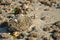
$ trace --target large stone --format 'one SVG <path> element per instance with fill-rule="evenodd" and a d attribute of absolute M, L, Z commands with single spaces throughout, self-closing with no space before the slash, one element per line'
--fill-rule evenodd
<path fill-rule="evenodd" d="M 31 25 L 31 18 L 27 16 L 23 16 L 18 19 L 12 20 L 11 19 L 9 23 L 10 27 L 7 29 L 12 32 L 15 31 L 24 31 L 28 29 Z"/>

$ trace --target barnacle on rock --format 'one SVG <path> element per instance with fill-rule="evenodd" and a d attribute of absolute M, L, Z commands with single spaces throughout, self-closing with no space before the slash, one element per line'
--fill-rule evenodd
<path fill-rule="evenodd" d="M 14 20 L 11 20 L 9 23 L 10 26 L 8 30 L 11 31 L 24 31 L 28 29 L 31 25 L 31 18 L 27 16 L 22 16 L 21 18 L 17 19 L 19 21 L 15 22 Z"/>

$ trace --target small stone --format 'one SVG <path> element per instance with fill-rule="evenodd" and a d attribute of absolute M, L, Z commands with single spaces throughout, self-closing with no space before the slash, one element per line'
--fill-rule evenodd
<path fill-rule="evenodd" d="M 44 11 L 49 11 L 49 9 L 47 8 L 45 8 Z"/>
<path fill-rule="evenodd" d="M 19 8 L 15 8 L 14 11 L 14 13 L 15 15 L 20 14 L 21 10 Z"/>
<path fill-rule="evenodd" d="M 14 18 L 11 16 L 7 16 L 7 18 Z"/>
<path fill-rule="evenodd" d="M 11 35 L 7 33 L 0 33 L 1 37 L 6 39 L 11 37 Z"/>
<path fill-rule="evenodd" d="M 53 30 L 49 27 L 47 27 L 42 29 L 45 31 L 49 31 Z"/>
<path fill-rule="evenodd" d="M 20 16 L 25 16 L 22 14 L 20 14 Z"/>
<path fill-rule="evenodd" d="M 24 4 L 23 7 L 23 9 L 28 9 L 28 5 Z"/>
<path fill-rule="evenodd" d="M 35 32 L 31 33 L 30 32 L 30 37 L 32 37 L 37 38 L 39 34 Z"/>
<path fill-rule="evenodd" d="M 35 14 L 32 16 L 30 17 L 33 19 L 35 19 Z"/>
<path fill-rule="evenodd" d="M 2 38 L 1 34 L 0 36 L 0 40 Z"/>
<path fill-rule="evenodd" d="M 58 21 L 54 24 L 56 24 L 56 26 L 60 27 L 60 21 Z"/>
<path fill-rule="evenodd" d="M 11 3 L 7 1 L 3 2 L 5 1 L 1 1 L 0 5 L 10 5 Z"/>
<path fill-rule="evenodd" d="M 27 5 L 30 5 L 30 1 L 25 1 L 26 6 Z"/>
<path fill-rule="evenodd" d="M 49 28 L 52 28 L 54 30 L 58 30 L 58 27 L 55 25 L 53 25 Z"/>
<path fill-rule="evenodd" d="M 8 22 L 4 22 L 0 24 L 0 27 L 3 28 L 8 27 Z"/>
<path fill-rule="evenodd" d="M 10 13 L 14 10 L 11 8 L 6 10 L 8 14 L 9 13 Z"/>
<path fill-rule="evenodd" d="M 43 38 L 43 40 L 49 40 L 47 38 Z"/>
<path fill-rule="evenodd" d="M 0 14 L 2 14 L 2 11 L 0 9 Z"/>
<path fill-rule="evenodd" d="M 29 37 L 29 39 L 27 40 L 35 40 L 37 39 L 33 37 Z"/>
<path fill-rule="evenodd" d="M 41 20 L 45 20 L 45 17 L 42 17 Z"/>
<path fill-rule="evenodd" d="M 0 16 L 0 20 L 4 19 L 3 18 L 3 16 Z"/>
<path fill-rule="evenodd" d="M 18 22 L 18 20 L 16 19 L 13 21 Z"/>
<path fill-rule="evenodd" d="M 52 33 L 54 35 L 51 35 L 54 40 L 57 39 L 55 40 L 60 40 L 60 32 L 58 31 L 56 31 Z"/>
<path fill-rule="evenodd" d="M 55 29 L 60 29 L 60 21 L 58 21 L 52 24 L 55 25 Z"/>
<path fill-rule="evenodd" d="M 19 35 L 20 33 L 19 32 L 15 32 L 13 33 L 14 37 L 20 36 Z"/>
<path fill-rule="evenodd" d="M 18 39 L 23 39 L 25 35 L 22 33 L 21 32 L 17 38 Z"/>

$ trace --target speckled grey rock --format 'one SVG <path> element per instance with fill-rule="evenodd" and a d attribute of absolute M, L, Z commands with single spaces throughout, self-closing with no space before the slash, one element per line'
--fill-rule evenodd
<path fill-rule="evenodd" d="M 27 16 L 22 16 L 21 18 L 12 20 L 9 22 L 10 27 L 9 28 L 10 31 L 15 31 L 13 30 L 18 31 L 24 31 L 28 29 L 31 25 L 31 19 Z"/>

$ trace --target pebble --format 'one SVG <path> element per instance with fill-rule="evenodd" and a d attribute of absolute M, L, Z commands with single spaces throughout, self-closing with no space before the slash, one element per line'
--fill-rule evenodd
<path fill-rule="evenodd" d="M 35 40 L 37 39 L 33 37 L 29 37 L 29 39 L 27 40 Z"/>
<path fill-rule="evenodd" d="M 25 35 L 24 33 L 20 33 L 18 37 L 16 38 L 19 39 L 23 39 Z"/>
<path fill-rule="evenodd" d="M 58 22 L 54 22 L 56 23 L 54 24 L 60 28 L 60 21 L 56 21 Z"/>
<path fill-rule="evenodd" d="M 28 5 L 24 4 L 23 7 L 23 9 L 28 9 Z"/>
<path fill-rule="evenodd" d="M 18 22 L 18 20 L 16 19 L 13 21 Z"/>
<path fill-rule="evenodd" d="M 19 35 L 20 33 L 16 31 L 17 32 L 13 32 L 14 37 L 20 36 Z"/>
<path fill-rule="evenodd" d="M 0 33 L 1 37 L 4 38 L 10 38 L 12 36 L 10 34 L 6 33 Z"/>
<path fill-rule="evenodd" d="M 30 36 L 36 38 L 38 37 L 39 33 L 33 32 L 35 33 L 31 33 Z"/>
<path fill-rule="evenodd" d="M 0 20 L 4 19 L 3 18 L 3 16 L 0 16 Z"/>

